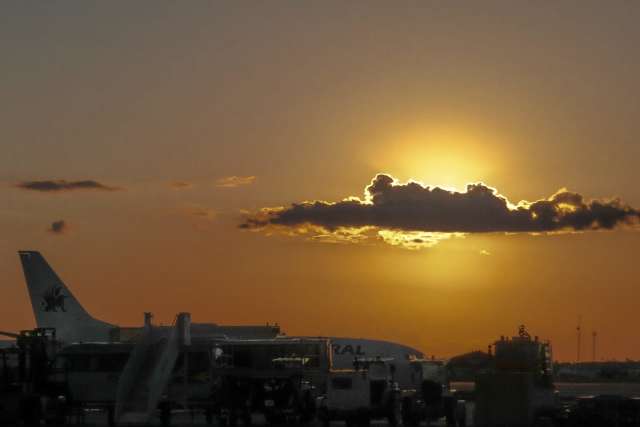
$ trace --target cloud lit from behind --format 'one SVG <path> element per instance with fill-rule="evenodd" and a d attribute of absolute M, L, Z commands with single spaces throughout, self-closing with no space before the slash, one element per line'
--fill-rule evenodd
<path fill-rule="evenodd" d="M 514 205 L 495 189 L 482 183 L 468 184 L 465 192 L 445 190 L 439 187 L 430 187 L 414 181 L 400 183 L 388 174 L 378 174 L 365 189 L 364 198 L 350 197 L 338 202 L 316 201 L 295 203 L 288 207 L 265 208 L 247 215 L 240 227 L 269 233 L 282 233 L 292 235 L 303 235 L 319 241 L 361 243 L 375 238 L 391 245 L 412 249 L 418 249 L 432 246 L 443 240 L 468 233 L 555 233 L 597 230 L 609 230 L 619 226 L 637 226 L 640 218 L 640 212 L 617 199 L 585 201 L 582 195 L 562 189 L 549 197 L 532 202 L 522 201 Z"/>

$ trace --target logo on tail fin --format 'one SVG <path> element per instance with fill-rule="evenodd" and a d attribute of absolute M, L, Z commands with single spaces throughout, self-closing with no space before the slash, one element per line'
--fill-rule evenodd
<path fill-rule="evenodd" d="M 64 300 L 67 296 L 62 293 L 62 287 L 53 285 L 44 295 L 41 304 L 43 311 L 48 312 L 58 312 L 58 309 L 63 312 L 66 312 L 64 305 Z"/>

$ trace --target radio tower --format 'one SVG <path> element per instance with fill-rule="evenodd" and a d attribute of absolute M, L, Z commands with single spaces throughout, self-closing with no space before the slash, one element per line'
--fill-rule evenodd
<path fill-rule="evenodd" d="M 592 360 L 595 361 L 596 361 L 596 344 L 597 332 L 594 330 L 592 333 Z"/>
<path fill-rule="evenodd" d="M 580 362 L 581 350 L 581 316 L 579 316 L 577 328 L 576 327 L 577 335 L 577 362 Z"/>

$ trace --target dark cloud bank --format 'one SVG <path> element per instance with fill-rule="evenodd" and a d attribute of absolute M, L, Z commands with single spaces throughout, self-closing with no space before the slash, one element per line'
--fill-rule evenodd
<path fill-rule="evenodd" d="M 637 224 L 640 217 L 640 211 L 624 204 L 618 199 L 585 201 L 582 195 L 564 190 L 559 191 L 551 197 L 533 202 L 522 202 L 514 206 L 494 189 L 481 183 L 469 184 L 465 192 L 455 192 L 435 187 L 426 187 L 414 182 L 399 184 L 390 175 L 378 174 L 365 190 L 365 199 L 351 198 L 335 203 L 320 201 L 295 203 L 285 208 L 267 208 L 248 216 L 240 228 L 261 229 L 272 225 L 290 227 L 306 224 L 311 224 L 329 230 L 335 230 L 341 228 L 370 226 L 385 229 L 404 231 L 453 232 L 471 233 L 478 232 L 543 232 L 609 229 L 622 224 Z"/>
<path fill-rule="evenodd" d="M 58 192 L 80 190 L 109 191 L 116 191 L 121 189 L 119 188 L 105 185 L 93 180 L 65 181 L 67 180 L 42 180 L 38 181 L 25 181 L 17 184 L 16 187 L 26 190 L 45 192 Z"/>

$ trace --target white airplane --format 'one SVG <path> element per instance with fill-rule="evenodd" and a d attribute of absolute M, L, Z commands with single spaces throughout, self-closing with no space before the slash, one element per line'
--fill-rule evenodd
<path fill-rule="evenodd" d="M 36 322 L 38 328 L 55 328 L 57 339 L 65 343 L 80 342 L 101 342 L 118 341 L 124 336 L 135 336 L 135 331 L 140 331 L 141 327 L 131 328 L 122 328 L 95 318 L 88 313 L 38 251 L 18 251 L 21 261 Z M 394 360 L 399 382 L 403 382 L 404 377 L 410 375 L 408 363 L 410 359 L 424 357 L 421 352 L 411 347 L 387 341 L 359 338 L 329 337 L 333 348 L 333 366 L 339 369 L 352 367 L 355 358 L 373 358 L 377 357 Z M 208 323 L 192 323 L 191 335 L 195 338 L 276 338 L 280 333 L 280 328 L 276 325 L 242 326 L 227 326 Z"/>

